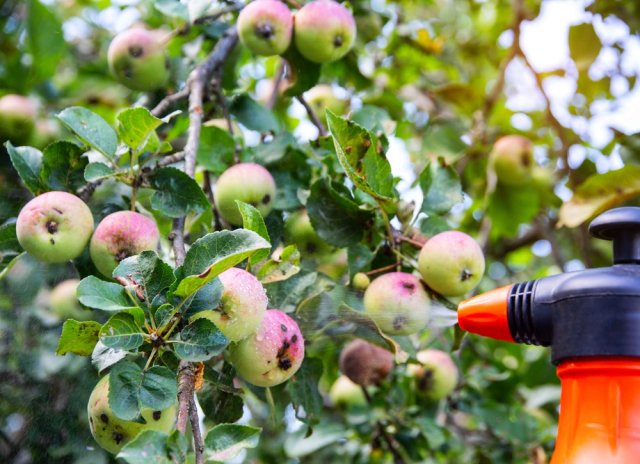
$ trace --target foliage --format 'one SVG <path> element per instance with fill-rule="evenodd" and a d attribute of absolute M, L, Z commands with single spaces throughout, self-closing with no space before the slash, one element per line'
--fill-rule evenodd
<path fill-rule="evenodd" d="M 547 351 L 466 336 L 449 322 L 460 298 L 445 298 L 430 290 L 433 314 L 429 328 L 409 336 L 388 336 L 363 311 L 362 292 L 349 284 L 357 272 L 374 277 L 390 269 L 417 274 L 417 258 L 424 240 L 443 230 L 459 229 L 476 238 L 484 250 L 488 270 L 476 292 L 584 266 L 608 265 L 608 250 L 588 241 L 585 224 L 603 209 L 620 204 L 638 204 L 639 137 L 616 130 L 607 144 L 598 144 L 574 122 L 596 119 L 598 105 L 614 105 L 633 91 L 638 73 L 623 65 L 627 41 L 602 37 L 602 20 L 627 24 L 631 34 L 639 33 L 636 2 L 593 2 L 581 23 L 571 26 L 566 40 L 571 53 L 565 68 L 537 71 L 521 46 L 522 26 L 536 18 L 545 5 L 538 0 L 478 1 L 353 0 L 350 4 L 359 30 L 355 46 L 343 59 L 321 65 L 309 62 L 293 46 L 281 57 L 257 57 L 233 36 L 241 1 L 6 1 L 0 4 L 0 94 L 25 94 L 39 102 L 38 128 L 24 147 L 2 139 L 0 163 L 0 461 L 45 463 L 194 462 L 192 433 L 144 431 L 114 458 L 95 447 L 86 419 L 86 402 L 100 375 L 110 371 L 111 409 L 122 419 L 139 420 L 141 408 L 165 409 L 181 395 L 184 368 L 188 365 L 204 416 L 204 458 L 209 462 L 247 459 L 259 462 L 414 462 L 541 463 L 553 448 L 559 388 Z M 96 271 L 87 252 L 66 264 L 46 265 L 25 254 L 17 241 L 15 221 L 20 209 L 33 196 L 51 190 L 70 191 L 88 202 L 97 223 L 113 211 L 134 209 L 154 218 L 162 235 L 160 247 L 122 260 L 109 280 Z M 251 271 L 265 287 L 270 307 L 285 311 L 297 321 L 306 340 L 303 366 L 288 382 L 264 390 L 237 379 L 224 354 L 229 341 L 211 321 L 191 317 L 218 305 L 223 291 L 218 275 L 235 265 Z M 171 79 L 161 90 L 144 93 L 125 89 L 109 73 L 105 54 L 113 35 L 137 20 L 164 32 Z M 339 375 L 338 360 L 343 345 L 359 337 L 392 351 L 397 363 L 387 379 L 366 389 L 367 405 L 333 406 L 327 394 Z M 278 185 L 272 211 L 264 218 L 254 205 L 238 202 L 244 226 L 236 229 L 223 222 L 215 208 L 215 181 L 225 169 L 241 161 L 265 165 Z M 457 388 L 447 399 L 433 403 L 420 396 L 406 365 L 425 347 L 450 351 L 461 373 Z M 515 133 L 528 137 L 536 149 L 531 179 L 521 185 L 502 185 L 487 162 L 492 145 L 500 136 Z M 81 278 L 77 298 L 91 315 L 90 321 L 60 320 L 49 311 L 49 290 L 67 278 Z M 285 234 L 285 221 L 304 208 L 323 254 L 297 248 Z M 342 114 L 309 105 L 304 93 L 318 84 L 329 84 L 349 109 Z M 558 77 L 575 83 L 575 93 L 561 113 L 547 89 Z M 513 103 L 521 75 L 538 101 L 524 109 Z M 606 51 L 615 55 L 616 65 L 598 75 L 598 56 Z M 289 1 L 293 9 L 307 2 Z"/>

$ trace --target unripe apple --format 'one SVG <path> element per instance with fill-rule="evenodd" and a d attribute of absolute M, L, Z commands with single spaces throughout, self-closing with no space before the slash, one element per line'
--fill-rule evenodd
<path fill-rule="evenodd" d="M 523 136 L 517 135 L 508 135 L 502 137 L 496 141 L 489 156 L 489 163 L 494 171 L 499 182 L 511 186 L 519 186 L 527 183 L 530 181 L 534 165 L 533 152 L 533 145 L 530 140 Z"/>
<path fill-rule="evenodd" d="M 352 279 L 352 285 L 355 289 L 363 291 L 367 289 L 371 282 L 369 277 L 366 273 L 359 272 L 354 275 Z"/>
<path fill-rule="evenodd" d="M 238 16 L 237 27 L 240 40 L 250 51 L 258 55 L 269 56 L 282 54 L 287 50 L 291 42 L 293 30 L 293 15 L 287 6 L 279 0 L 256 0 L 245 7 Z"/>
<path fill-rule="evenodd" d="M 168 61 L 165 52 L 165 47 L 161 31 L 148 30 L 140 27 L 134 27 L 118 34 L 111 42 L 108 51 L 108 62 L 111 71 L 118 81 L 130 89 L 144 91 L 152 91 L 160 88 L 166 83 L 169 77 Z"/>
<path fill-rule="evenodd" d="M 331 252 L 331 246 L 321 239 L 313 228 L 307 212 L 304 208 L 289 215 L 284 224 L 284 234 L 286 242 L 295 245 L 301 253 L 303 257 L 312 258 L 319 256 L 323 256 Z"/>
<path fill-rule="evenodd" d="M 448 353 L 439 350 L 431 349 L 417 352 L 416 357 L 420 364 L 411 364 L 407 367 L 409 372 L 416 380 L 416 385 L 418 394 L 434 401 L 440 400 L 446 397 L 454 390 L 458 380 L 458 369 Z"/>
<path fill-rule="evenodd" d="M 91 319 L 91 312 L 83 308 L 76 295 L 77 288 L 80 282 L 78 279 L 69 279 L 59 283 L 50 293 L 49 300 L 51 311 L 62 320 L 73 319 L 82 321 Z"/>
<path fill-rule="evenodd" d="M 224 289 L 220 302 L 216 308 L 197 313 L 194 318 L 206 318 L 213 322 L 231 342 L 240 341 L 256 331 L 261 323 L 267 308 L 268 301 L 265 290 L 259 280 L 250 273 L 238 268 L 231 268 L 218 275 Z"/>
<path fill-rule="evenodd" d="M 159 240 L 159 232 L 154 220 L 134 211 L 118 211 L 107 216 L 99 223 L 91 240 L 90 247 L 90 256 L 95 266 L 104 276 L 111 277 L 113 271 L 122 260 L 147 250 L 156 250 Z"/>
<path fill-rule="evenodd" d="M 364 293 L 364 305 L 365 313 L 369 315 L 384 332 L 397 335 L 406 335 L 418 332 L 424 328 L 429 320 L 430 312 L 430 300 L 419 279 L 412 274 L 401 272 L 392 272 L 379 276 L 373 280 Z"/>
<path fill-rule="evenodd" d="M 335 61 L 343 57 L 353 46 L 356 34 L 356 25 L 352 13 L 342 5 L 331 0 L 317 0 L 306 4 L 295 15 L 294 41 L 297 49 L 307 59 L 316 63 L 322 63 Z"/>
<path fill-rule="evenodd" d="M 266 216 L 271 210 L 276 191 L 276 184 L 271 174 L 263 166 L 253 163 L 239 163 L 225 170 L 218 179 L 215 191 L 215 204 L 222 217 L 231 224 L 236 226 L 242 224 L 242 217 L 236 203 L 236 199 L 256 207 L 262 215 Z"/>
<path fill-rule="evenodd" d="M 89 208 L 81 199 L 69 193 L 60 191 L 52 191 L 40 195 L 31 200 L 23 207 L 18 216 L 16 226 L 17 237 L 20 244 L 29 254 L 42 261 L 53 263 L 63 262 L 78 257 L 83 251 L 92 233 L 94 224 L 93 217 Z"/>
<path fill-rule="evenodd" d="M 360 386 L 353 382 L 346 375 L 341 375 L 336 379 L 329 392 L 329 397 L 335 406 L 356 407 L 367 406 L 367 401 L 365 395 Z"/>
<path fill-rule="evenodd" d="M 141 416 L 147 423 L 140 423 L 121 419 L 116 416 L 109 405 L 108 397 L 109 391 L 109 375 L 105 375 L 96 385 L 90 396 L 87 408 L 91 433 L 99 446 L 111 453 L 116 454 L 128 443 L 134 439 L 140 432 L 147 430 L 155 430 L 169 434 L 174 428 L 178 408 L 174 405 L 164 410 L 154 410 L 147 408 L 142 409 Z"/>
<path fill-rule="evenodd" d="M 326 84 L 320 84 L 312 88 L 305 93 L 305 98 L 307 102 L 318 116 L 326 120 L 326 111 L 329 110 L 337 115 L 344 115 L 349 111 L 350 101 L 344 98 L 339 98 L 332 87 Z"/>
<path fill-rule="evenodd" d="M 342 248 L 324 255 L 320 255 L 316 257 L 317 263 L 317 271 L 322 273 L 334 280 L 339 281 L 343 280 L 348 267 L 348 254 L 346 248 Z"/>
<path fill-rule="evenodd" d="M 418 267 L 424 280 L 430 288 L 444 296 L 461 296 L 473 289 L 480 281 L 484 273 L 485 265 L 484 255 L 478 243 L 471 237 L 463 232 L 455 231 L 444 231 L 430 238 L 423 246 L 419 254 Z"/>
<path fill-rule="evenodd" d="M 386 378 L 393 367 L 394 363 L 393 355 L 388 351 L 361 339 L 357 339 L 352 341 L 344 347 L 340 355 L 339 361 L 340 371 L 355 383 L 362 386 L 366 386 L 380 383 L 385 378 Z"/>
<path fill-rule="evenodd" d="M 294 375 L 301 365 L 304 357 L 304 340 L 301 332 L 296 322 L 281 310 L 271 309 L 266 311 L 260 326 L 257 331 L 240 342 L 230 345 L 228 353 L 230 361 L 235 368 L 239 376 L 253 385 L 264 387 L 274 386 L 282 383 Z"/>
<path fill-rule="evenodd" d="M 14 94 L 9 94 L 0 98 L 0 143 L 10 140 L 15 145 L 21 145 L 27 142 L 33 131 L 37 115 L 37 111 L 35 103 L 27 97 Z"/>

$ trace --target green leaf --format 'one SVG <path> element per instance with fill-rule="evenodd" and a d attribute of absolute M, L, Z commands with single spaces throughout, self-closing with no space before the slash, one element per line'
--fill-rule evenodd
<path fill-rule="evenodd" d="M 351 119 L 358 124 L 369 131 L 374 132 L 372 133 L 384 132 L 384 123 L 392 119 L 386 110 L 376 106 L 366 105 L 351 114 Z"/>
<path fill-rule="evenodd" d="M 47 146 L 44 151 L 42 161 L 42 168 L 40 174 L 41 181 L 51 190 L 73 191 L 84 183 L 84 171 L 88 163 L 87 158 L 82 156 L 85 152 L 77 145 L 67 141 L 58 141 Z"/>
<path fill-rule="evenodd" d="M 146 302 L 150 304 L 154 298 L 170 287 L 175 280 L 173 269 L 166 263 L 160 259 L 155 251 L 145 251 L 140 254 L 122 260 L 113 272 L 113 277 L 118 279 L 121 283 L 125 283 L 134 287 L 136 291 L 140 290 Z"/>
<path fill-rule="evenodd" d="M 139 151 L 143 149 L 152 133 L 164 122 L 162 120 L 152 115 L 149 110 L 143 107 L 137 107 L 135 108 L 130 108 L 120 111 L 117 116 L 117 130 L 120 140 L 135 151 Z"/>
<path fill-rule="evenodd" d="M 589 23 L 575 25 L 570 27 L 568 40 L 571 57 L 576 64 L 579 71 L 586 71 L 596 59 L 600 52 L 602 44 L 594 28 L 593 24 Z"/>
<path fill-rule="evenodd" d="M 100 372 L 117 363 L 127 356 L 128 352 L 107 347 L 102 342 L 98 341 L 91 355 L 91 362 L 97 369 Z"/>
<path fill-rule="evenodd" d="M 210 430 L 205 439 L 205 454 L 207 460 L 220 461 L 225 462 L 231 459 L 244 449 L 256 447 L 259 441 L 259 437 L 262 430 L 263 429 L 244 425 L 230 424 L 219 424 Z"/>
<path fill-rule="evenodd" d="M 167 446 L 168 434 L 154 430 L 144 430 L 122 448 L 116 457 L 125 461 L 130 464 L 170 464 L 173 462 L 167 456 Z"/>
<path fill-rule="evenodd" d="M 320 64 L 309 61 L 299 52 L 295 46 L 289 47 L 282 57 L 287 61 L 292 83 L 285 91 L 285 95 L 290 97 L 295 96 L 299 96 L 316 85 L 319 80 L 322 68 Z"/>
<path fill-rule="evenodd" d="M 177 383 L 175 375 L 171 370 L 163 366 L 155 366 L 144 372 L 135 362 L 123 361 L 113 365 L 109 375 L 109 405 L 118 418 L 125 420 L 133 420 L 139 418 L 141 408 L 149 408 L 155 410 L 165 409 L 175 404 L 177 393 Z"/>
<path fill-rule="evenodd" d="M 603 211 L 622 204 L 629 200 L 640 196 L 640 166 L 629 164 L 620 169 L 591 176 L 576 189 L 572 198 L 561 206 L 559 213 L 559 225 L 569 227 L 575 227 L 592 218 Z"/>
<path fill-rule="evenodd" d="M 16 223 L 8 223 L 0 226 L 0 281 L 16 262 L 18 258 L 23 252 L 22 248 L 17 239 L 16 230 Z"/>
<path fill-rule="evenodd" d="M 177 18 L 185 21 L 189 21 L 189 15 L 188 10 L 186 5 L 182 3 L 178 0 L 157 0 L 153 2 L 153 6 L 159 11 L 168 17 Z"/>
<path fill-rule="evenodd" d="M 307 423 L 312 424 L 317 422 L 323 410 L 323 399 L 317 387 L 323 372 L 323 365 L 322 360 L 315 358 L 305 358 L 300 368 L 288 383 L 286 387 L 291 397 L 293 405 L 297 413 L 297 417 Z M 301 407 L 304 411 L 304 415 L 301 414 Z"/>
<path fill-rule="evenodd" d="M 151 206 L 156 210 L 172 218 L 177 218 L 182 217 L 190 213 L 198 214 L 203 212 L 212 207 L 211 206 L 205 194 L 196 181 L 180 170 L 172 167 L 166 167 L 158 170 L 148 178 L 151 187 L 156 190 L 151 198 Z"/>
<path fill-rule="evenodd" d="M 459 177 L 454 169 L 450 166 L 444 166 L 440 164 L 433 164 L 429 163 L 425 167 L 419 177 L 419 183 L 423 193 L 423 203 L 421 209 L 422 212 L 427 213 L 445 214 L 455 205 L 459 203 L 463 200 L 462 188 Z M 442 164 L 445 161 L 440 160 Z"/>
<path fill-rule="evenodd" d="M 278 132 L 279 128 L 278 121 L 270 110 L 259 104 L 246 94 L 242 94 L 233 100 L 230 106 L 231 113 L 236 117 L 239 122 L 249 129 L 263 133 L 266 132 Z"/>
<path fill-rule="evenodd" d="M 94 350 L 95 346 L 98 341 L 101 324 L 94 321 L 81 322 L 71 319 L 63 323 L 62 331 L 55 354 L 62 355 L 69 353 L 76 354 L 82 356 L 90 356 Z"/>
<path fill-rule="evenodd" d="M 241 201 L 235 200 L 243 220 L 243 228 L 255 232 L 267 241 L 271 241 L 263 218 L 260 212 L 253 206 Z M 253 265 L 261 261 L 269 256 L 270 250 L 259 250 L 250 257 L 250 263 Z"/>
<path fill-rule="evenodd" d="M 184 328 L 176 339 L 174 339 L 172 344 L 175 354 L 181 359 L 193 362 L 202 362 L 208 360 L 222 352 L 230 342 L 215 325 L 210 320 L 203 318 L 195 320 Z"/>
<path fill-rule="evenodd" d="M 26 186 L 34 195 L 38 195 L 46 190 L 40 179 L 40 175 L 42 163 L 42 153 L 38 150 L 32 147 L 14 147 L 8 140 L 5 145 L 11 161 L 18 174 Z"/>
<path fill-rule="evenodd" d="M 199 289 L 193 297 L 185 310 L 183 310 L 183 316 L 188 319 L 199 312 L 214 309 L 219 305 L 223 291 L 223 287 L 220 279 L 216 278 Z"/>
<path fill-rule="evenodd" d="M 87 109 L 80 107 L 70 107 L 60 112 L 57 116 L 62 122 L 84 142 L 109 158 L 113 158 L 116 152 L 117 146 L 117 137 L 116 133 L 113 129 L 103 118 Z"/>
<path fill-rule="evenodd" d="M 321 286 L 318 282 L 318 274 L 314 272 L 301 271 L 287 280 L 266 284 L 265 287 L 268 296 L 270 307 L 278 308 L 285 312 L 294 311 L 299 303 L 308 296 L 312 292 L 320 292 L 326 290 L 326 286 Z"/>
<path fill-rule="evenodd" d="M 232 165 L 235 152 L 235 142 L 229 132 L 218 127 L 212 126 L 203 126 L 201 132 L 200 141 L 197 153 L 197 162 L 207 170 L 215 174 L 219 175 L 231 165 Z"/>
<path fill-rule="evenodd" d="M 279 256 L 266 261 L 260 268 L 255 276 L 264 284 L 266 284 L 285 280 L 296 274 L 300 271 L 300 253 L 295 245 L 289 245 L 283 249 Z"/>
<path fill-rule="evenodd" d="M 31 56 L 36 81 L 40 82 L 53 76 L 56 72 L 57 68 L 66 52 L 67 47 L 65 42 L 61 23 L 51 11 L 39 1 L 35 0 L 28 0 L 28 12 L 26 20 L 27 38 L 28 50 Z"/>
<path fill-rule="evenodd" d="M 360 209 L 353 199 L 341 194 L 335 189 L 337 185 L 324 178 L 315 182 L 311 187 L 310 195 L 307 201 L 307 210 L 314 229 L 322 239 L 331 244 L 340 247 L 350 246 L 358 242 L 364 237 L 365 231 L 371 227 L 374 217 L 372 212 Z"/>
<path fill-rule="evenodd" d="M 78 300 L 87 307 L 109 311 L 118 311 L 137 307 L 132 302 L 126 292 L 124 287 L 118 284 L 104 281 L 94 276 L 88 276 L 81 281 L 78 287 L 77 292 Z"/>
<path fill-rule="evenodd" d="M 393 212 L 395 208 L 393 193 L 393 180 L 390 165 L 383 151 L 379 140 L 362 127 L 354 122 L 337 116 L 332 111 L 327 111 L 327 122 L 334 144 L 338 159 L 345 172 L 357 188 L 374 197 L 387 212 Z"/>
<path fill-rule="evenodd" d="M 208 234 L 195 242 L 187 253 L 182 269 L 183 275 L 187 276 L 179 284 L 174 294 L 181 297 L 189 296 L 216 277 L 221 273 L 253 255 L 257 250 L 270 249 L 272 245 L 254 232 L 242 229 L 232 231 L 226 230 Z"/>
<path fill-rule="evenodd" d="M 106 164 L 99 162 L 94 162 L 88 164 L 85 169 L 84 174 L 84 179 L 88 182 L 92 182 L 101 179 L 107 178 L 112 176 L 116 174 L 114 170 Z"/>
<path fill-rule="evenodd" d="M 102 327 L 99 334 L 100 341 L 106 346 L 111 348 L 132 351 L 141 346 L 144 342 L 142 330 L 138 326 L 134 317 L 130 314 L 123 311 L 112 316 Z"/>
<path fill-rule="evenodd" d="M 516 234 L 519 224 L 525 224 L 530 222 L 536 215 L 540 204 L 540 198 L 537 191 L 527 186 L 511 187 L 498 183 L 495 190 L 490 195 L 487 209 L 487 213 L 492 222 L 492 228 L 491 233 L 493 237 L 504 236 L 511 236 Z"/>

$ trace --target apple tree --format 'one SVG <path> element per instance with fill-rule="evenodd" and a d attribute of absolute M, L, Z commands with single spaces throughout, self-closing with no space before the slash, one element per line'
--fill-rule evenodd
<path fill-rule="evenodd" d="M 635 1 L 557 2 L 534 0 L 495 1 L 327 0 L 5 0 L 0 11 L 0 461 L 25 463 L 388 462 L 546 463 L 554 446 L 559 387 L 546 350 L 485 340 L 462 332 L 456 325 L 456 306 L 465 298 L 512 282 L 609 263 L 608 250 L 591 243 L 585 227 L 591 217 L 612 206 L 638 203 L 640 171 L 637 104 L 639 10 Z M 555 62 L 540 59 L 543 47 L 554 47 Z"/>

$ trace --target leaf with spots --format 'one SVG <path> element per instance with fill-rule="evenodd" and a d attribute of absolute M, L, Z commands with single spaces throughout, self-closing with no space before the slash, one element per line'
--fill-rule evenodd
<path fill-rule="evenodd" d="M 172 340 L 172 344 L 175 354 L 181 359 L 192 362 L 201 362 L 206 361 L 219 354 L 227 347 L 229 341 L 221 331 L 210 320 L 203 318 L 195 320 L 184 328 L 177 337 Z"/>
<path fill-rule="evenodd" d="M 126 283 L 126 285 L 132 287 L 133 291 L 143 296 L 143 300 L 149 304 L 175 281 L 173 270 L 169 265 L 159 258 L 155 251 L 145 251 L 140 254 L 122 260 L 113 272 L 113 277 L 118 279 L 122 283 Z"/>
<path fill-rule="evenodd" d="M 136 349 L 144 343 L 143 332 L 137 324 L 133 315 L 125 312 L 121 312 L 112 316 L 102 327 L 99 334 L 100 341 L 106 346 L 110 348 L 132 351 Z"/>
<path fill-rule="evenodd" d="M 82 356 L 90 356 L 92 353 L 98 341 L 101 324 L 94 321 L 89 321 L 81 322 L 71 319 L 64 322 L 61 334 L 56 351 L 56 355 L 64 355 L 68 353 L 72 353 Z"/>
<path fill-rule="evenodd" d="M 289 279 L 300 271 L 300 253 L 295 245 L 289 245 L 283 249 L 279 256 L 272 258 L 264 263 L 257 272 L 256 276 L 263 284 L 267 284 Z"/>
<path fill-rule="evenodd" d="M 117 145 L 117 136 L 115 130 L 100 116 L 85 108 L 79 107 L 71 107 L 65 109 L 57 115 L 58 119 L 74 133 L 85 143 L 106 156 L 111 159 L 115 156 Z"/>
<path fill-rule="evenodd" d="M 87 157 L 83 157 L 84 151 L 77 144 L 66 141 L 58 141 L 49 145 L 44 149 L 40 177 L 43 184 L 47 185 L 50 190 L 57 190 L 73 192 L 84 184 L 84 171 L 88 163 Z"/>
<path fill-rule="evenodd" d="M 219 424 L 212 428 L 207 435 L 205 439 L 205 455 L 207 460 L 226 462 L 234 457 L 244 449 L 253 448 L 257 446 L 262 429 L 245 425 L 231 424 Z"/>

